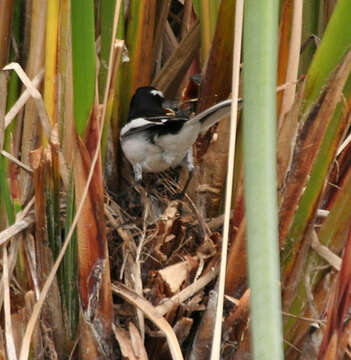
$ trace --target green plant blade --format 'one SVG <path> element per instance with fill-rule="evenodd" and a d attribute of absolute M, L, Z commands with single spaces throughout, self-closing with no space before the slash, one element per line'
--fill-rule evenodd
<path fill-rule="evenodd" d="M 347 0 L 339 0 L 336 6 L 332 16 L 329 22 L 322 41 L 319 46 L 315 54 L 312 62 L 307 74 L 307 79 L 304 98 L 305 102 L 304 110 L 306 110 L 317 98 L 326 82 L 331 72 L 339 62 L 350 46 L 351 42 L 351 28 L 350 24 L 351 12 L 351 2 Z"/>
<path fill-rule="evenodd" d="M 244 71 L 243 75 L 244 85 L 244 156 L 247 229 L 249 281 L 251 292 L 252 341 L 254 358 L 261 359 L 283 359 L 281 310 L 279 280 L 278 231 L 276 182 L 276 91 L 277 55 L 278 1 L 257 2 L 252 0 L 245 1 L 244 16 Z"/>
<path fill-rule="evenodd" d="M 74 114 L 77 132 L 82 137 L 86 128 L 94 101 L 95 94 L 96 66 L 95 36 L 94 17 L 94 2 L 91 0 L 76 0 L 71 2 L 72 34 L 72 55 L 73 77 L 74 103 Z"/>

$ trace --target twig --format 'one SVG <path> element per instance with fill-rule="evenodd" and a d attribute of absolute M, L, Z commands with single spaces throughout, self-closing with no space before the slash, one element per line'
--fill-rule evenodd
<path fill-rule="evenodd" d="M 27 101 L 31 96 L 31 94 L 28 88 L 21 94 L 21 95 L 14 105 L 11 108 L 8 112 L 5 117 L 5 128 L 7 128 L 15 117 L 25 104 Z M 41 82 L 44 76 L 44 69 L 43 69 L 39 71 L 39 73 L 33 78 L 32 82 L 32 86 L 37 87 Z"/>
<path fill-rule="evenodd" d="M 341 258 L 332 252 L 329 248 L 325 246 L 320 243 L 316 231 L 312 231 L 311 235 L 312 237 L 311 247 L 325 260 L 338 271 L 340 271 L 342 262 Z"/>
<path fill-rule="evenodd" d="M 183 356 L 176 336 L 171 326 L 155 308 L 152 304 L 142 297 L 137 294 L 127 287 L 120 283 L 112 284 L 112 291 L 121 296 L 124 300 L 140 309 L 145 315 L 147 317 L 165 334 L 173 360 L 183 360 Z"/>
<path fill-rule="evenodd" d="M 3 277 L 4 299 L 4 303 L 5 325 L 6 349 L 9 360 L 17 360 L 16 351 L 12 327 L 11 314 L 10 296 L 9 289 L 9 281 L 8 262 L 7 249 L 4 245 L 2 249 L 3 251 Z"/>
<path fill-rule="evenodd" d="M 228 166 L 226 186 L 225 205 L 225 213 L 221 258 L 218 293 L 218 300 L 216 312 L 216 317 L 213 340 L 210 360 L 220 360 L 222 321 L 224 298 L 225 279 L 227 255 L 227 250 L 229 239 L 230 216 L 233 185 L 234 164 L 237 121 L 237 110 L 239 85 L 240 69 L 241 47 L 243 16 L 243 0 L 236 1 L 235 16 L 234 41 L 233 58 L 232 92 L 231 121 L 229 147 Z"/>
<path fill-rule="evenodd" d="M 50 139 L 51 129 L 51 125 L 42 96 L 36 87 L 18 63 L 13 62 L 5 66 L 2 70 L 14 70 L 17 74 L 20 79 L 26 87 L 34 100 L 38 113 L 41 124 L 47 138 Z"/>
<path fill-rule="evenodd" d="M 0 246 L 4 244 L 14 236 L 16 235 L 25 229 L 29 226 L 34 222 L 34 218 L 32 215 L 28 215 L 28 213 L 32 207 L 34 203 L 34 198 L 32 198 L 25 208 L 24 210 L 17 214 L 16 218 L 16 222 L 0 233 Z"/>
<path fill-rule="evenodd" d="M 300 316 L 289 313 L 282 311 L 282 315 L 287 317 L 291 317 L 296 319 L 305 321 L 315 323 L 321 324 L 325 324 L 325 321 L 323 320 L 318 319 L 314 318 Z"/>
<path fill-rule="evenodd" d="M 33 174 L 33 170 L 28 166 L 19 160 L 11 154 L 4 150 L 2 150 L 1 153 L 4 157 L 8 158 L 9 160 L 13 162 L 17 165 L 22 168 L 29 173 Z"/>
<path fill-rule="evenodd" d="M 212 271 L 208 272 L 190 285 L 172 297 L 167 299 L 155 308 L 160 315 L 164 315 L 170 311 L 175 304 L 179 304 L 185 301 L 203 288 L 209 283 L 214 280 L 218 273 L 218 267 Z"/>

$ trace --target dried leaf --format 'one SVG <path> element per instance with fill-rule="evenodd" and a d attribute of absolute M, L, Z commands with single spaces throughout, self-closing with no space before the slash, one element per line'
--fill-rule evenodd
<path fill-rule="evenodd" d="M 138 360 L 138 359 L 135 354 L 134 354 L 129 335 L 129 333 L 125 330 L 114 325 L 113 328 L 114 333 L 117 340 L 119 344 L 122 355 L 124 359 L 129 360 Z"/>
<path fill-rule="evenodd" d="M 190 276 L 190 272 L 194 269 L 197 264 L 191 264 L 188 258 L 187 260 L 176 264 L 171 265 L 158 271 L 161 277 L 167 284 L 172 294 L 174 294 L 179 291 L 182 285 Z"/>
<path fill-rule="evenodd" d="M 129 322 L 129 332 L 132 346 L 134 354 L 136 354 L 138 360 L 147 360 L 148 358 L 144 345 L 144 342 L 138 330 L 132 322 Z"/>
<path fill-rule="evenodd" d="M 107 247 L 102 188 L 102 184 L 101 165 L 95 168 L 93 179 L 90 185 L 87 198 L 84 203 L 82 213 L 78 221 L 77 230 L 78 247 L 79 281 L 80 301 L 85 321 L 82 330 L 84 334 L 84 341 L 81 341 L 82 351 L 87 354 L 91 351 L 91 354 L 99 354 L 102 349 L 108 353 L 113 351 L 111 343 L 112 337 L 112 296 L 110 290 L 110 280 L 109 263 Z M 78 140 L 73 160 L 74 170 L 74 176 L 77 205 L 82 201 L 83 191 L 85 187 L 91 165 L 90 157 L 86 148 L 82 142 Z M 98 347 L 95 341 L 99 343 Z"/>
<path fill-rule="evenodd" d="M 131 304 L 135 306 L 143 312 L 166 336 L 169 347 L 174 360 L 182 360 L 183 358 L 181 350 L 175 334 L 167 321 L 160 314 L 149 302 L 132 291 L 123 285 L 124 284 L 116 283 L 112 285 L 112 290 Z"/>
<path fill-rule="evenodd" d="M 187 70 L 193 60 L 195 55 L 200 47 L 200 23 L 199 20 L 193 24 L 192 29 L 188 32 L 186 36 L 180 43 L 177 48 L 169 58 L 155 78 L 152 82 L 152 86 L 158 88 L 164 92 L 167 98 L 175 95 L 179 85 L 183 79 L 185 71 Z"/>

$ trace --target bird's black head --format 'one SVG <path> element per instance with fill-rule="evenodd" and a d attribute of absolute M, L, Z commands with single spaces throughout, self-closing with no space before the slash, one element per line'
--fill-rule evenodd
<path fill-rule="evenodd" d="M 162 92 L 150 86 L 142 87 L 137 89 L 131 100 L 128 118 L 129 120 L 134 118 L 150 116 L 155 116 L 164 115 L 164 111 L 162 105 L 164 98 Z"/>

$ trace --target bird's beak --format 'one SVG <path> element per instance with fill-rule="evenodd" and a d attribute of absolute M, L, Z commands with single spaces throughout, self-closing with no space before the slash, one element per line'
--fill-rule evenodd
<path fill-rule="evenodd" d="M 163 109 L 165 113 L 165 115 L 170 116 L 175 116 L 175 111 L 170 108 L 164 107 Z"/>

